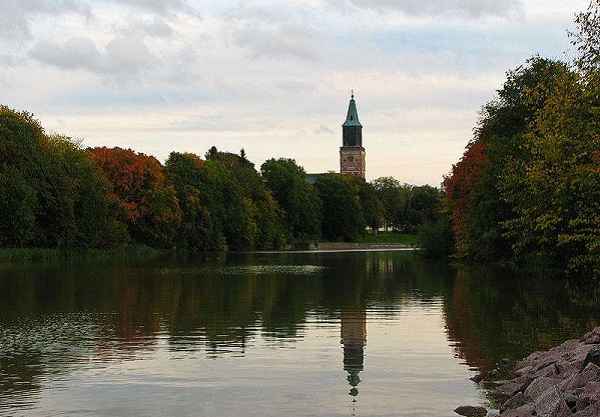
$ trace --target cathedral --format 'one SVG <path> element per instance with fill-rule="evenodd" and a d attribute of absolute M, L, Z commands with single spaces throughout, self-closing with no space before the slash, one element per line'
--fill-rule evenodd
<path fill-rule="evenodd" d="M 343 130 L 343 145 L 340 149 L 340 173 L 350 175 L 357 176 L 364 179 L 366 168 L 366 154 L 365 149 L 362 145 L 362 126 L 359 120 L 354 94 L 352 93 L 347 113 L 346 121 L 342 124 Z"/>

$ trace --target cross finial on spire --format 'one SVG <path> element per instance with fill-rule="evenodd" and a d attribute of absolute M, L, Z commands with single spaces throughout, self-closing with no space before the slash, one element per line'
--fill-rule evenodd
<path fill-rule="evenodd" d="M 351 93 L 351 99 L 354 100 L 354 92 L 352 88 Z"/>

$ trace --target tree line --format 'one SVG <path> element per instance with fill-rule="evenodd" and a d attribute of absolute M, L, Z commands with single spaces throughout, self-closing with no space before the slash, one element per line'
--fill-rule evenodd
<path fill-rule="evenodd" d="M 288 244 L 315 241 L 320 239 L 346 241 L 360 239 L 368 229 L 375 230 L 383 227 L 413 234 L 423 223 L 435 220 L 441 201 L 441 190 L 428 186 L 410 186 L 392 178 L 381 178 L 371 182 L 335 173 L 318 175 L 314 184 L 308 183 L 305 170 L 292 159 L 269 159 L 257 170 L 243 150 L 238 154 L 220 151 L 214 146 L 202 157 L 191 153 L 172 152 L 163 165 L 154 157 L 128 149 L 100 147 L 84 148 L 81 143 L 62 135 L 48 135 L 32 114 L 2 105 L 0 109 L 0 247 L 101 248 L 136 243 L 153 247 L 204 250 L 264 250 L 281 248 Z"/>
<path fill-rule="evenodd" d="M 534 56 L 523 65 L 507 72 L 507 78 L 496 98 L 483 106 L 474 134 L 463 155 L 444 180 L 443 210 L 436 224 L 427 228 L 424 248 L 432 255 L 452 255 L 463 259 L 488 260 L 507 259 L 570 270 L 579 273 L 600 275 L 600 0 L 592 0 L 587 10 L 575 16 L 576 31 L 570 34 L 577 57 L 570 63 Z"/>

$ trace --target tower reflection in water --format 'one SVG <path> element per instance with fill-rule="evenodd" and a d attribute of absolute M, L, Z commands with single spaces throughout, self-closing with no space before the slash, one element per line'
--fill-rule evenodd
<path fill-rule="evenodd" d="M 351 387 L 349 394 L 355 397 L 359 394 L 358 386 L 361 381 L 359 374 L 364 368 L 364 351 L 366 344 L 366 310 L 363 309 L 359 310 L 354 309 L 350 310 L 341 310 L 341 343 L 343 346 L 343 361 L 344 369 L 348 374 L 347 379 Z"/>

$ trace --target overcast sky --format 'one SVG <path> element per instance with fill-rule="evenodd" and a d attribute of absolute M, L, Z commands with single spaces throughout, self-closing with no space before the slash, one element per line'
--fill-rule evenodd
<path fill-rule="evenodd" d="M 49 133 L 59 133 L 79 139 L 87 146 L 118 146 L 153 155 L 163 163 L 171 151 L 192 152 L 202 156 L 213 144 L 220 150 L 238 153 L 242 148 L 258 169 L 266 158 L 292 157 L 309 172 L 339 171 L 339 150 L 350 91 L 354 89 L 367 155 L 367 180 L 389 175 L 404 183 L 439 185 L 470 139 L 479 108 L 493 97 L 504 81 L 505 73 L 538 52 L 543 57 L 565 59 L 569 44 L 566 30 L 571 27 L 574 13 L 585 10 L 589 0 L 219 0 L 2 0 L 0 28 L 0 102 L 14 109 L 32 112 Z"/>

